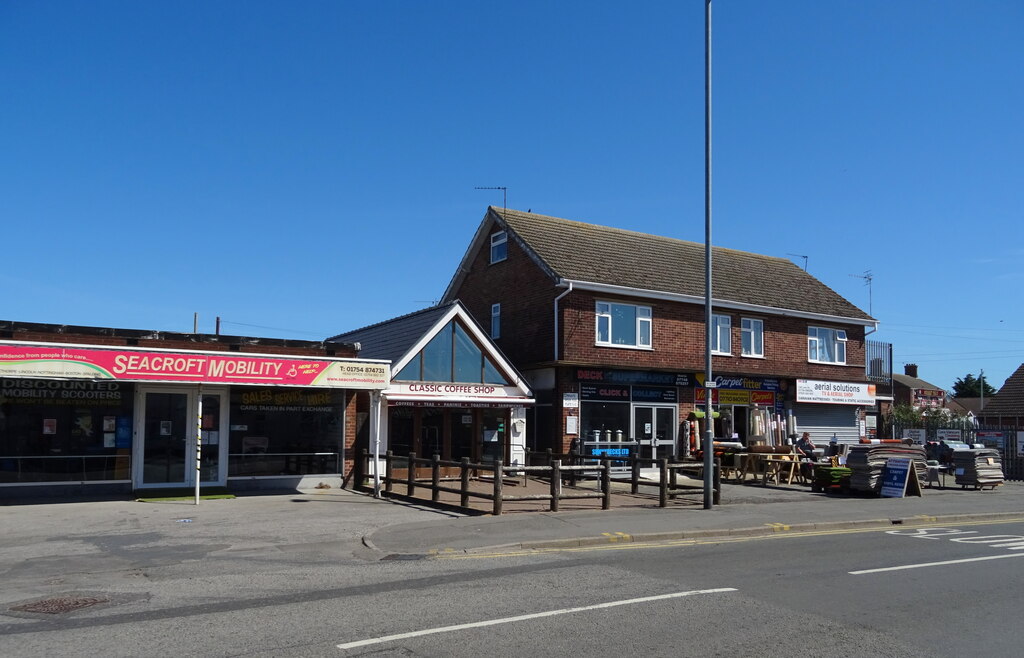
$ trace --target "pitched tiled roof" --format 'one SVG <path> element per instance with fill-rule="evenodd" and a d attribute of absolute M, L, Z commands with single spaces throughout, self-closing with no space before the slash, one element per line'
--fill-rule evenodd
<path fill-rule="evenodd" d="M 546 267 L 553 277 L 667 293 L 702 297 L 704 293 L 704 244 L 519 211 L 490 207 L 488 216 L 499 224 L 504 224 L 511 236 Z M 713 247 L 713 295 L 716 300 L 869 321 L 873 319 L 830 288 L 787 259 L 767 256 L 719 247 Z"/>
<path fill-rule="evenodd" d="M 457 301 L 432 307 L 329 338 L 327 342 L 361 343 L 361 348 L 359 354 L 360 358 L 385 359 L 396 361 L 407 353 L 437 322 Z"/>
<path fill-rule="evenodd" d="M 940 390 L 945 391 L 944 387 L 938 386 L 930 383 L 922 379 L 904 374 L 893 373 L 892 377 L 894 381 L 907 387 L 913 389 L 923 389 Z"/>
<path fill-rule="evenodd" d="M 989 419 L 995 416 L 1024 416 L 1024 364 L 1022 364 L 1007 380 L 991 400 L 987 400 L 981 415 Z"/>

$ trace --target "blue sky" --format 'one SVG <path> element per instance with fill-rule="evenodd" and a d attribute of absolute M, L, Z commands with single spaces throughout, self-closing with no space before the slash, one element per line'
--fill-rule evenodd
<path fill-rule="evenodd" d="M 507 186 L 509 207 L 703 242 L 703 2 L 365 1 L 319 2 L 0 2 L 0 218 L 3 228 L 2 319 L 191 332 L 195 311 L 207 333 L 220 315 L 224 333 L 318 339 L 422 308 L 440 297 L 488 204 L 501 205 L 501 192 L 474 190 L 476 186 Z M 716 0 L 714 7 L 714 243 L 793 260 L 882 322 L 874 338 L 894 343 L 896 367 L 918 362 L 922 378 L 942 386 L 981 369 L 996 388 L 1024 361 L 1024 231 L 1021 227 L 1024 204 L 1024 5 L 1020 1 Z"/>

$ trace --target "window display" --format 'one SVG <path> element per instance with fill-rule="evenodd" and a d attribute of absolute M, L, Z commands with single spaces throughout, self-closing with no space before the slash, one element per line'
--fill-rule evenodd
<path fill-rule="evenodd" d="M 44 380 L 0 378 L 0 482 L 63 482 L 129 480 L 134 385 L 116 382 Z"/>
<path fill-rule="evenodd" d="M 313 474 L 335 474 L 340 472 L 344 447 L 344 391 L 332 390 L 232 387 L 230 397 L 230 444 L 229 477 L 250 476 L 283 476 Z"/>

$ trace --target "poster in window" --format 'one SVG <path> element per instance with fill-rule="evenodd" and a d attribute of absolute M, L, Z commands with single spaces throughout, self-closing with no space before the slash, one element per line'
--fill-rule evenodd
<path fill-rule="evenodd" d="M 43 419 L 43 435 L 55 435 L 57 431 L 57 420 L 53 418 Z"/>
<path fill-rule="evenodd" d="M 73 433 L 87 437 L 93 437 L 93 420 L 91 412 L 87 411 L 77 411 Z"/>
<path fill-rule="evenodd" d="M 116 422 L 116 431 L 115 439 L 116 443 L 115 448 L 130 448 L 132 435 L 132 420 L 130 416 L 118 416 Z"/>
<path fill-rule="evenodd" d="M 103 437 L 103 448 L 112 448 L 116 447 L 116 434 L 113 432 L 104 432 Z"/>
<path fill-rule="evenodd" d="M 160 421 L 159 430 L 160 436 L 172 436 L 172 431 L 173 423 L 169 420 Z"/>
<path fill-rule="evenodd" d="M 116 428 L 116 416 L 103 416 L 103 432 L 115 432 Z"/>
<path fill-rule="evenodd" d="M 498 430 L 485 430 L 483 434 L 483 441 L 486 443 L 498 442 Z"/>

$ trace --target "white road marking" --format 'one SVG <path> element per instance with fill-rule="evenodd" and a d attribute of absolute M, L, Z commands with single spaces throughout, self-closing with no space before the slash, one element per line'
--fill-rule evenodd
<path fill-rule="evenodd" d="M 1007 554 L 964 559 L 951 560 L 945 561 L 897 566 L 848 572 L 851 575 L 858 575 L 910 569 L 966 563 L 1007 558 L 1024 557 L 1024 554 L 1016 553 L 1018 554 Z"/>
<path fill-rule="evenodd" d="M 716 588 L 718 589 L 695 590 L 616 601 L 586 606 L 554 610 L 543 612 L 428 629 L 361 640 L 337 645 L 338 649 L 349 649 L 428 635 L 510 623 L 586 611 L 603 609 L 621 606 L 697 595 L 739 591 L 734 588 Z"/>

